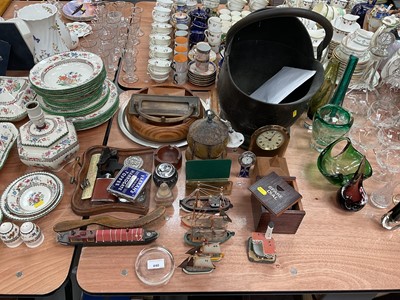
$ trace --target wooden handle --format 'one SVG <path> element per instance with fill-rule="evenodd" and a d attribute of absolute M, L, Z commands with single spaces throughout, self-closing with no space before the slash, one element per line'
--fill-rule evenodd
<path fill-rule="evenodd" d="M 144 216 L 134 219 L 122 219 L 110 216 L 96 216 L 89 219 L 77 220 L 69 220 L 60 222 L 54 225 L 53 230 L 56 232 L 60 232 L 67 231 L 89 225 L 95 224 L 103 226 L 110 228 L 130 228 L 141 227 L 157 219 L 163 215 L 165 211 L 165 206 L 161 206 Z"/>

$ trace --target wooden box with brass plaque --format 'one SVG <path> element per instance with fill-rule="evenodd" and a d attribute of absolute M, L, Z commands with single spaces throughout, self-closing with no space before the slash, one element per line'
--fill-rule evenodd
<path fill-rule="evenodd" d="M 190 126 L 187 137 L 188 147 L 185 153 L 186 160 L 203 159 L 222 159 L 226 157 L 226 148 L 229 138 L 227 125 L 220 120 L 211 110 L 207 110 L 205 118 L 197 120 Z"/>
<path fill-rule="evenodd" d="M 251 201 L 254 224 L 255 231 L 260 232 L 265 232 L 271 220 L 275 224 L 274 231 L 276 233 L 292 234 L 296 233 L 305 215 L 301 199 L 295 199 L 294 204 L 289 204 L 288 208 L 283 210 L 277 215 L 267 209 L 253 193 L 251 196 Z M 295 177 L 291 177 L 287 166 L 286 159 L 277 156 L 272 158 L 268 157 L 258 157 L 254 169 L 252 176 L 253 182 L 256 182 L 262 178 L 264 178 L 273 172 L 282 178 L 297 192 L 298 188 Z"/>
<path fill-rule="evenodd" d="M 186 137 L 190 126 L 193 122 L 202 117 L 202 110 L 199 98 L 192 95 L 189 90 L 185 90 L 185 95 L 168 95 L 169 88 L 165 86 L 165 94 L 161 95 L 155 95 L 147 94 L 148 90 L 144 89 L 137 94 L 133 94 L 126 110 L 126 117 L 131 129 L 137 134 L 143 138 L 151 141 L 162 142 L 174 142 L 184 140 Z"/>
<path fill-rule="evenodd" d="M 290 134 L 284 127 L 277 125 L 266 125 L 256 130 L 252 135 L 250 141 L 249 149 L 248 150 L 253 152 L 258 156 L 271 157 L 275 156 L 284 157 L 287 148 L 289 143 L 290 138 Z"/>

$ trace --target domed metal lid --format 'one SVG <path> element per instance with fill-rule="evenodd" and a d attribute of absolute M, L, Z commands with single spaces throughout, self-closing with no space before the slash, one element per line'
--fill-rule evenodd
<path fill-rule="evenodd" d="M 201 119 L 196 121 L 190 126 L 188 134 L 188 140 L 192 139 L 196 142 L 205 145 L 218 145 L 227 141 L 228 137 L 228 127 L 216 117 L 216 115 L 210 110 L 206 110 L 206 118 Z"/>

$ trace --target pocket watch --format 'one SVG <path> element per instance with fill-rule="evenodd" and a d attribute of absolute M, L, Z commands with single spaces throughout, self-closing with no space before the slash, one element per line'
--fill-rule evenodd
<path fill-rule="evenodd" d="M 290 135 L 287 129 L 279 125 L 266 125 L 256 130 L 252 135 L 250 141 L 249 149 L 248 150 L 253 152 L 258 156 L 272 157 L 276 156 L 283 157 L 285 154 L 290 139 Z"/>

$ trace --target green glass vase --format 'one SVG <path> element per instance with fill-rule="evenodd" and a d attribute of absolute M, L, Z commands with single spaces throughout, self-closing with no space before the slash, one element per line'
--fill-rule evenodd
<path fill-rule="evenodd" d="M 315 112 L 316 114 L 317 109 L 328 103 L 331 99 L 336 87 L 336 82 L 338 74 L 340 63 L 336 58 L 332 57 L 329 61 L 324 73 L 324 80 L 320 88 L 314 96 L 310 100 L 308 107 L 307 114 L 307 118 L 304 124 L 305 128 L 310 129 L 312 128 L 312 122 Z"/>
<path fill-rule="evenodd" d="M 317 161 L 318 168 L 322 175 L 331 183 L 335 185 L 342 186 L 346 185 L 355 175 L 364 157 L 364 155 L 354 148 L 349 138 L 345 137 L 341 137 L 325 148 L 320 154 Z M 369 178 L 372 174 L 372 168 L 367 159 L 365 159 L 364 166 L 362 170 L 363 175 L 363 179 Z"/>

